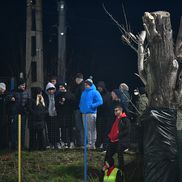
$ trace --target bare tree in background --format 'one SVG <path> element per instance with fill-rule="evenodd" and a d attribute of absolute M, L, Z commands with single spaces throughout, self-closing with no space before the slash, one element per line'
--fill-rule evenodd
<path fill-rule="evenodd" d="M 144 30 L 139 35 L 135 35 L 125 28 L 124 26 L 120 25 L 104 7 L 105 11 L 118 26 L 122 34 L 122 41 L 131 47 L 138 55 L 138 75 L 144 84 L 145 85 L 149 101 L 150 110 L 147 114 L 152 116 L 145 117 L 145 122 L 149 124 L 144 128 L 144 149 L 144 178 L 146 182 L 162 181 L 165 182 L 172 182 L 176 180 L 176 170 L 169 172 L 172 165 L 172 168 L 176 167 L 176 156 L 177 152 L 176 141 L 176 110 L 181 105 L 182 97 L 182 18 L 181 20 L 179 32 L 177 38 L 176 43 L 173 42 L 173 37 L 170 19 L 170 13 L 164 11 L 150 12 L 144 12 L 143 21 Z M 150 133 L 150 136 L 145 133 Z M 165 170 L 166 174 L 163 173 Z"/>

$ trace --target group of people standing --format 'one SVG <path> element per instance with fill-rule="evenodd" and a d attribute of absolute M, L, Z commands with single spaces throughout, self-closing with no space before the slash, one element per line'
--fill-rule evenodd
<path fill-rule="evenodd" d="M 84 143 L 84 127 L 87 127 L 88 132 L 87 145 L 88 149 L 94 149 L 99 148 L 106 152 L 105 160 L 106 164 L 113 163 L 113 155 L 118 152 L 118 165 L 120 169 L 123 169 L 124 164 L 123 155 L 123 151 L 129 147 L 129 140 L 130 122 L 129 118 L 130 112 L 129 105 L 131 101 L 129 93 L 129 88 L 125 83 L 121 83 L 118 88 L 109 92 L 106 87 L 104 82 L 101 81 L 94 85 L 92 78 L 84 79 L 82 73 L 77 73 L 74 78 L 73 82 L 68 85 L 64 82 L 58 84 L 55 76 L 51 78 L 44 89 L 37 87 L 32 88 L 30 95 L 26 88 L 25 80 L 21 79 L 18 81 L 17 90 L 7 93 L 5 83 L 0 83 L 0 133 L 2 133 L 0 139 L 0 149 L 10 148 L 15 149 L 17 148 L 18 114 L 21 114 L 22 140 L 22 147 L 32 150 L 44 150 L 47 148 L 55 149 L 66 148 L 83 147 Z"/>

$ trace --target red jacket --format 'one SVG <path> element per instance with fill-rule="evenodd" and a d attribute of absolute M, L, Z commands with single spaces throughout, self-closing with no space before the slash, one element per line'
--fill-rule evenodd
<path fill-rule="evenodd" d="M 119 139 L 119 125 L 121 121 L 122 123 L 122 118 L 126 118 L 126 114 L 125 113 L 121 113 L 123 114 L 118 117 L 116 117 L 115 121 L 112 126 L 110 133 L 109 132 L 108 136 L 111 142 L 117 142 Z"/>

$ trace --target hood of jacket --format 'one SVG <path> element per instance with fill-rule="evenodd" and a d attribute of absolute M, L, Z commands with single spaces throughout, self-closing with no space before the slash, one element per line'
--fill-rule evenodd
<path fill-rule="evenodd" d="M 55 85 L 50 82 L 48 82 L 48 84 L 46 86 L 46 93 L 48 89 L 53 88 L 51 89 L 56 89 L 56 87 L 54 86 Z"/>

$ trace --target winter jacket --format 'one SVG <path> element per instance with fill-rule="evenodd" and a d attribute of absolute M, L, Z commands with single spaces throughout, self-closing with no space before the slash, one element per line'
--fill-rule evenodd
<path fill-rule="evenodd" d="M 70 91 L 65 91 L 67 92 L 58 92 L 58 93 L 55 99 L 55 103 L 56 109 L 58 116 L 59 127 L 68 127 L 73 125 L 73 119 L 74 103 L 74 98 Z"/>
<path fill-rule="evenodd" d="M 130 122 L 128 118 L 126 116 L 124 112 L 119 118 L 116 118 L 115 123 L 114 121 L 113 126 L 108 136 L 111 142 L 117 142 L 119 140 L 122 144 L 123 146 L 128 147 L 129 143 L 129 134 Z M 116 128 L 115 124 L 119 125 Z"/>
<path fill-rule="evenodd" d="M 112 102 L 111 95 L 107 90 L 105 86 L 105 83 L 103 81 L 99 81 L 101 82 L 98 82 L 97 87 L 100 87 L 104 90 L 100 93 L 101 95 L 103 100 L 103 104 L 99 106 L 97 112 L 98 116 L 103 117 L 107 117 L 107 119 L 109 114 L 110 108 L 110 103 Z"/>
<path fill-rule="evenodd" d="M 97 107 L 103 104 L 103 102 L 102 98 L 100 94 L 96 89 L 95 85 L 93 84 L 90 88 L 86 88 L 83 92 L 81 96 L 80 105 L 79 104 L 81 113 L 85 114 L 92 113 L 96 113 L 97 111 Z"/>
<path fill-rule="evenodd" d="M 120 133 L 119 128 L 120 122 L 122 122 L 122 119 L 125 118 L 126 118 L 126 114 L 124 112 L 120 117 L 116 117 L 115 121 L 112 126 L 112 128 L 108 136 L 112 143 L 113 142 L 117 142 L 119 139 L 119 131 Z"/>
<path fill-rule="evenodd" d="M 12 115 L 21 114 L 27 114 L 28 110 L 29 112 L 30 100 L 30 96 L 28 92 L 26 90 L 24 91 L 20 89 L 18 89 L 18 91 L 13 94 L 12 95 L 13 98 L 14 96 L 15 100 L 16 101 L 12 102 L 11 107 L 11 113 Z"/>
<path fill-rule="evenodd" d="M 79 106 L 81 95 L 84 90 L 84 82 L 83 81 L 79 84 L 74 83 L 70 89 L 70 90 L 74 97 L 74 109 L 77 110 L 79 109 Z"/>
<path fill-rule="evenodd" d="M 48 107 L 41 105 L 43 104 L 36 105 L 36 101 L 32 99 L 31 101 L 30 108 L 30 115 L 29 128 L 39 129 L 43 129 L 45 126 L 45 121 L 47 113 L 48 113 L 47 108 Z"/>

